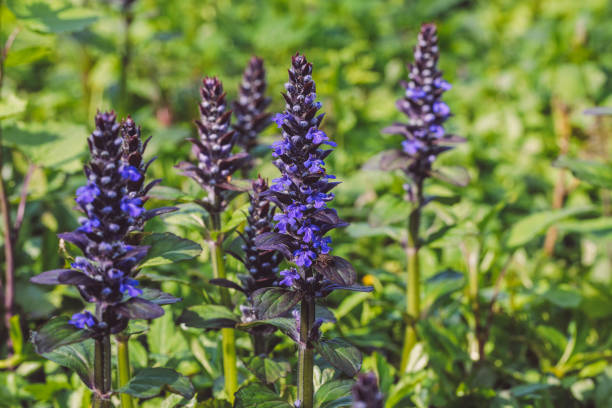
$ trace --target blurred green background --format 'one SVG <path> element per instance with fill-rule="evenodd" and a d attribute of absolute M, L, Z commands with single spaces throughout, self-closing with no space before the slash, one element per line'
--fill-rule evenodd
<path fill-rule="evenodd" d="M 303 52 L 313 64 L 318 94 L 327 115 L 322 127 L 339 146 L 329 158 L 329 170 L 341 180 L 333 206 L 353 225 L 334 234 L 335 252 L 352 260 L 364 282 L 375 285 L 375 294 L 333 295 L 329 301 L 340 323 L 323 327 L 349 339 L 364 351 L 364 368 L 376 370 L 389 406 L 471 406 L 612 407 L 612 301 L 610 197 L 606 191 L 579 180 L 554 163 L 560 155 L 609 162 L 607 119 L 583 114 L 586 107 L 611 105 L 609 73 L 612 69 L 612 12 L 609 0 L 435 0 L 389 1 L 359 0 L 180 1 L 136 0 L 133 5 L 126 65 L 125 15 L 119 1 L 75 0 L 3 0 L 1 21 L 2 40 L 14 39 L 4 63 L 0 117 L 2 121 L 3 177 L 15 218 L 25 174 L 33 170 L 23 224 L 16 245 L 17 311 L 25 335 L 51 315 L 76 311 L 83 307 L 76 292 L 68 288 L 47 289 L 28 284 L 30 276 L 63 265 L 56 234 L 78 226 L 72 206 L 75 189 L 85 181 L 80 168 L 86 158 L 86 142 L 96 111 L 113 109 L 133 117 L 153 139 L 147 153 L 159 157 L 152 167 L 152 177 L 162 177 L 165 185 L 196 193 L 198 188 L 172 168 L 190 154 L 185 138 L 195 134 L 199 83 L 204 75 L 222 78 L 230 100 L 235 97 L 243 68 L 252 54 L 265 58 L 273 113 L 283 110 L 282 92 L 292 54 Z M 440 66 L 453 88 L 445 97 L 454 115 L 449 122 L 449 131 L 466 137 L 468 142 L 441 157 L 439 165 L 456 172 L 465 167 L 472 181 L 465 188 L 434 181 L 426 186 L 427 193 L 448 197 L 452 204 L 431 203 L 426 212 L 423 234 L 429 245 L 423 252 L 425 313 L 411 371 L 398 377 L 393 370 L 401 346 L 404 255 L 401 245 L 409 206 L 402 200 L 402 176 L 363 170 L 362 166 L 375 154 L 398 145 L 401 139 L 379 131 L 402 116 L 395 107 L 421 22 L 438 23 L 441 54 Z M 156 268 L 149 278 L 186 301 L 172 306 L 167 316 L 154 322 L 133 351 L 136 365 L 166 364 L 190 376 L 202 400 L 221 392 L 215 335 L 172 329 L 172 319 L 186 306 L 200 303 L 211 270 L 205 253 L 198 260 Z M 0 406 L 80 406 L 85 390 L 63 368 L 37 358 L 25 343 L 22 358 L 3 361 L 0 376 Z M 188 217 L 181 212 L 151 226 L 199 241 L 199 236 L 185 225 Z M 253 172 L 272 178 L 277 174 L 266 152 Z M 268 128 L 262 143 L 275 141 L 276 129 Z M 293 356 L 290 342 L 279 353 Z M 248 356 L 246 336 L 238 349 Z M 546 230 L 557 222 L 556 239 Z M 486 336 L 482 351 L 475 333 Z"/>

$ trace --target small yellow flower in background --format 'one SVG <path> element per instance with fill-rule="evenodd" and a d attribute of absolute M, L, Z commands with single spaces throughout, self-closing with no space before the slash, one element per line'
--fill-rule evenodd
<path fill-rule="evenodd" d="M 368 274 L 364 276 L 362 280 L 363 284 L 367 286 L 370 286 L 374 285 L 375 279 L 374 275 Z"/>

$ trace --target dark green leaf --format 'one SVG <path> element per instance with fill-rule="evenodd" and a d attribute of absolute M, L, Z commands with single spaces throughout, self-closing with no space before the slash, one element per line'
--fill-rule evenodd
<path fill-rule="evenodd" d="M 291 371 L 291 365 L 287 362 L 277 362 L 270 358 L 257 356 L 248 359 L 246 364 L 248 369 L 261 381 L 267 384 L 275 383 L 279 378 L 284 377 Z"/>
<path fill-rule="evenodd" d="M 339 338 L 334 338 L 336 339 L 324 340 L 315 343 L 315 348 L 320 355 L 334 367 L 342 371 L 347 375 L 352 377 L 358 373 L 361 367 L 362 357 L 359 350 L 344 340 Z"/>
<path fill-rule="evenodd" d="M 94 379 L 94 340 L 90 339 L 77 343 L 66 345 L 56 348 L 52 351 L 41 353 L 42 356 L 60 365 L 75 371 L 88 388 L 92 388 Z"/>
<path fill-rule="evenodd" d="M 194 396 L 194 389 L 188 378 L 171 369 L 159 367 L 153 368 L 145 368 L 136 373 L 124 387 L 118 389 L 117 392 L 124 393 L 140 398 L 150 398 L 159 394 L 164 390 L 181 395 L 185 398 L 190 399 Z"/>
<path fill-rule="evenodd" d="M 53 319 L 48 322 L 37 331 L 33 331 L 31 335 L 31 340 L 35 347 L 35 351 L 39 354 L 47 353 L 59 347 L 80 342 L 92 337 L 93 333 L 87 330 L 79 329 L 68 323 L 69 318 L 62 316 Z"/>
<path fill-rule="evenodd" d="M 177 323 L 181 323 L 191 327 L 205 329 L 215 329 L 227 327 L 235 327 L 239 320 L 227 307 L 219 305 L 200 305 L 184 310 L 182 314 L 177 321 Z"/>
<path fill-rule="evenodd" d="M 146 237 L 142 243 L 151 247 L 144 261 L 140 266 L 142 268 L 170 264 L 181 261 L 191 259 L 197 256 L 201 253 L 202 249 L 200 245 L 190 240 L 179 237 L 171 233 L 155 233 Z"/>
<path fill-rule="evenodd" d="M 240 328 L 247 328 L 255 326 L 266 325 L 270 325 L 276 327 L 291 338 L 295 339 L 299 339 L 299 334 L 298 330 L 296 326 L 296 320 L 292 318 L 277 317 L 277 318 L 266 319 L 245 323 L 241 323 L 237 326 Z"/>
<path fill-rule="evenodd" d="M 256 383 L 252 383 L 242 387 L 236 392 L 235 397 L 236 398 L 234 408 L 295 408 L 271 390 L 262 384 Z"/>
<path fill-rule="evenodd" d="M 301 299 L 301 294 L 284 288 L 276 287 L 274 288 L 265 288 L 255 291 L 252 296 L 253 305 L 257 315 L 261 319 L 267 319 L 277 317 L 292 309 Z"/>
<path fill-rule="evenodd" d="M 323 384 L 317 391 L 314 398 L 314 406 L 318 408 L 331 408 L 350 407 L 352 403 L 351 390 L 354 382 L 350 380 L 335 380 Z"/>

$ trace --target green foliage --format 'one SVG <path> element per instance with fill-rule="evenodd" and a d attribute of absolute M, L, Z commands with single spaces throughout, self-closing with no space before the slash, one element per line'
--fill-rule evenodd
<path fill-rule="evenodd" d="M 149 398 L 157 395 L 164 389 L 182 396 L 187 399 L 191 399 L 194 394 L 194 390 L 188 378 L 171 369 L 159 367 L 153 368 L 144 368 L 135 374 L 125 386 L 117 390 L 117 392 L 126 393 L 139 398 Z"/>
<path fill-rule="evenodd" d="M 295 364 L 295 344 L 277 332 L 269 336 L 276 346 L 271 356 L 254 356 L 247 330 L 268 324 L 296 338 L 295 319 L 279 315 L 292 309 L 300 299 L 281 288 L 255 300 L 264 322 L 238 323 L 237 309 L 209 309 L 218 299 L 208 253 L 200 248 L 208 214 L 191 201 L 202 194 L 196 184 L 179 176 L 172 167 L 191 153 L 184 139 L 195 134 L 199 81 L 203 75 L 218 75 L 224 82 L 229 101 L 235 97 L 242 69 L 252 53 L 265 59 L 273 112 L 283 109 L 282 91 L 290 56 L 301 50 L 314 62 L 317 91 L 327 114 L 322 127 L 339 146 L 329 160 L 329 171 L 340 178 L 333 206 L 350 227 L 333 232 L 334 254 L 350 261 L 356 270 L 340 274 L 338 280 L 374 286 L 374 293 L 335 292 L 325 300 L 338 322 L 322 324 L 323 339 L 346 338 L 341 347 L 323 340 L 316 369 L 325 372 L 315 399 L 323 408 L 348 406 L 349 377 L 360 368 L 352 363 L 358 349 L 364 356 L 363 369 L 376 372 L 388 408 L 413 406 L 574 407 L 605 406 L 612 397 L 612 375 L 610 350 L 612 306 L 610 179 L 610 92 L 612 12 L 607 1 L 516 0 L 504 1 L 417 0 L 412 2 L 371 0 L 245 2 L 233 0 L 135 1 L 130 32 L 132 45 L 127 77 L 127 99 L 120 99 L 124 20 L 117 2 L 69 0 L 7 0 L 2 7 L 2 44 L 18 28 L 6 59 L 0 108 L 3 177 L 14 220 L 29 164 L 36 165 L 29 184 L 23 224 L 16 240 L 16 313 L 9 331 L 0 331 L 0 400 L 11 406 L 85 406 L 91 393 L 78 379 L 91 382 L 92 340 L 59 318 L 41 327 L 55 309 L 67 315 L 83 307 L 74 287 L 44 288 L 32 286 L 27 280 L 45 270 L 66 267 L 63 255 L 74 253 L 69 244 L 58 249 L 57 233 L 78 227 L 73 194 L 85 181 L 79 170 L 95 110 L 117 108 L 121 117 L 130 114 L 152 138 L 146 159 L 158 156 L 149 171 L 165 185 L 152 190 L 150 199 L 181 208 L 148 224 L 147 243 L 153 246 L 141 278 L 158 291 L 145 293 L 146 298 L 165 307 L 166 315 L 134 330 L 130 342 L 131 359 L 137 375 L 147 366 L 167 366 L 191 380 L 197 405 L 224 408 L 220 339 L 213 327 L 236 325 L 240 379 L 237 407 L 253 407 L 258 397 L 262 407 L 290 407 L 294 399 L 295 370 L 286 372 L 284 363 Z M 441 179 L 427 183 L 421 236 L 423 318 L 406 373 L 397 372 L 401 332 L 406 322 L 404 290 L 406 223 L 410 206 L 403 200 L 403 176 L 390 170 L 399 163 L 386 153 L 401 142 L 379 130 L 401 118 L 393 103 L 401 96 L 400 80 L 405 79 L 420 22 L 435 21 L 439 26 L 441 66 L 453 87 L 446 101 L 454 113 L 449 130 L 468 141 L 440 158 Z M 188 383 L 173 374 L 150 389 L 145 380 L 134 392 L 152 399 L 138 402 L 143 408 L 188 404 L 183 395 L 166 395 L 166 382 Z M 223 216 L 226 249 L 236 250 L 235 232 L 244 228 L 245 199 L 239 197 Z M 278 177 L 268 150 L 263 146 L 249 176 Z M 563 153 L 559 125 L 565 119 L 558 103 L 565 105 L 571 136 Z M 225 260 L 231 281 L 247 271 L 228 254 Z M 551 204 L 560 174 L 566 174 L 561 209 Z M 552 252 L 543 250 L 550 226 L 557 230 Z M 263 137 L 265 143 L 276 141 L 278 129 L 271 127 Z M 38 351 L 51 361 L 43 362 L 26 340 L 29 332 Z M 232 293 L 233 305 L 244 302 L 243 294 Z M 254 380 L 274 382 L 274 391 Z M 192 324 L 176 325 L 192 313 Z M 463 183 L 461 188 L 443 180 L 450 178 Z"/>
<path fill-rule="evenodd" d="M 263 408 L 290 408 L 293 406 L 280 397 L 270 389 L 259 383 L 252 383 L 240 388 L 236 394 L 236 402 L 234 406 L 236 408 L 245 408 L 255 406 Z"/>
<path fill-rule="evenodd" d="M 191 259 L 198 256 L 202 250 L 200 245 L 187 239 L 181 238 L 171 233 L 155 233 L 145 237 L 142 244 L 150 246 L 149 252 L 141 265 L 142 268 L 171 264 L 181 261 Z"/>

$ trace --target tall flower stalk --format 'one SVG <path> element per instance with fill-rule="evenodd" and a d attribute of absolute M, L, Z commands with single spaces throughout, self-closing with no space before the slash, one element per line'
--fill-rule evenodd
<path fill-rule="evenodd" d="M 143 186 L 145 167 L 134 166 L 125 161 L 126 151 L 126 137 L 121 134 L 121 127 L 114 112 L 98 114 L 95 119 L 96 127 L 88 139 L 91 159 L 84 169 L 88 183 L 77 190 L 76 203 L 83 216 L 79 219 L 81 226 L 74 232 L 59 234 L 60 238 L 73 244 L 82 251 L 84 256 L 77 256 L 68 269 L 60 269 L 44 272 L 30 280 L 35 283 L 50 285 L 66 284 L 76 286 L 84 300 L 95 305 L 95 313 L 87 311 L 73 315 L 67 324 L 80 332 L 79 339 L 93 338 L 95 342 L 94 384 L 88 384 L 94 392 L 94 407 L 110 407 L 111 383 L 111 335 L 121 333 L 127 326 L 130 319 L 152 319 L 162 316 L 164 311 L 159 304 L 172 303 L 179 299 L 152 301 L 150 294 L 145 297 L 136 277 L 139 269 L 138 265 L 147 253 L 149 247 L 127 242 L 134 231 L 140 231 L 145 221 L 161 213 L 174 210 L 170 207 L 147 211 L 143 206 L 147 199 L 141 192 L 147 192 L 156 182 Z M 39 353 L 49 352 L 49 340 L 35 334 L 33 338 Z M 130 368 L 119 358 L 120 371 Z M 55 344 L 66 344 L 63 339 L 55 339 Z M 135 190 L 132 183 L 136 183 L 139 187 Z"/>
<path fill-rule="evenodd" d="M 315 303 L 317 299 L 325 297 L 335 289 L 370 290 L 368 288 L 354 287 L 355 272 L 349 262 L 339 257 L 331 256 L 331 239 L 325 235 L 332 229 L 346 225 L 328 204 L 335 196 L 330 192 L 338 183 L 333 175 L 327 174 L 324 159 L 333 151 L 322 146 L 336 146 L 319 127 L 324 115 L 317 114 L 322 104 L 316 101 L 316 90 L 312 75 L 312 66 L 304 56 L 297 54 L 293 57 L 285 92 L 286 110 L 273 118 L 282 132 L 282 140 L 275 142 L 272 147 L 276 165 L 281 173 L 266 195 L 281 211 L 273 217 L 276 222 L 275 231 L 260 235 L 256 239 L 259 250 L 278 250 L 292 265 L 279 273 L 283 278 L 275 289 L 261 289 L 254 294 L 258 317 L 274 317 L 292 309 L 295 305 L 296 331 L 289 334 L 298 343 L 298 391 L 296 405 L 302 408 L 311 408 L 313 404 L 313 372 L 315 347 L 321 344 L 321 335 L 319 328 L 323 321 L 315 318 Z M 266 307 L 274 297 L 275 313 Z M 348 369 L 349 375 L 354 375 L 353 369 Z"/>
<path fill-rule="evenodd" d="M 386 158 L 398 162 L 409 180 L 405 187 L 408 199 L 413 205 L 408 222 L 408 237 L 406 245 L 407 275 L 406 310 L 411 322 L 406 326 L 400 367 L 401 371 L 405 370 L 410 353 L 417 341 L 417 336 L 415 328 L 421 312 L 420 295 L 421 288 L 419 254 L 420 244 L 419 233 L 422 210 L 426 203 L 423 189 L 425 180 L 433 175 L 432 165 L 438 155 L 451 148 L 445 144 L 460 141 L 456 137 L 447 134 L 443 126 L 451 114 L 449 107 L 442 100 L 442 94 L 452 86 L 442 78 L 442 73 L 437 67 L 439 52 L 436 26 L 432 24 L 423 24 L 420 31 L 417 44 L 414 50 L 414 62 L 408 66 L 410 80 L 402 84 L 405 89 L 405 96 L 397 102 L 398 109 L 408 117 L 408 123 L 397 123 L 383 131 L 400 134 L 405 137 L 401 150 L 394 151 Z"/>
<path fill-rule="evenodd" d="M 201 88 L 200 119 L 195 122 L 198 130 L 199 139 L 190 139 L 197 162 L 182 162 L 176 166 L 187 176 L 195 180 L 207 193 L 206 197 L 196 202 L 209 213 L 209 219 L 205 220 L 208 226 L 206 239 L 209 245 L 213 266 L 214 279 L 226 279 L 223 249 L 224 234 L 222 230 L 221 215 L 238 188 L 230 183 L 235 171 L 242 167 L 249 158 L 248 154 L 244 152 L 232 154 L 232 150 L 236 142 L 235 132 L 230 127 L 231 111 L 226 109 L 226 99 L 221 82 L 216 78 L 206 77 Z M 232 403 L 237 389 L 237 372 L 234 328 L 221 328 L 225 388 L 226 394 Z M 220 287 L 221 303 L 228 308 L 232 307 L 230 294 L 226 287 Z"/>

